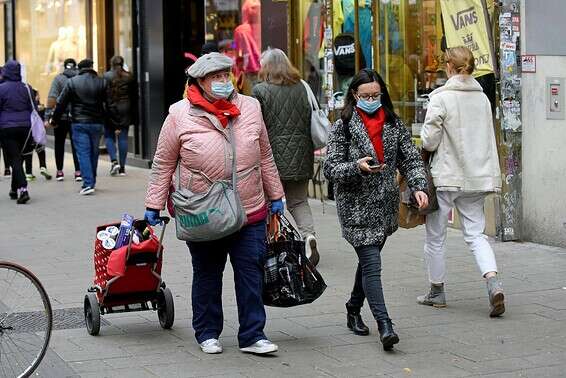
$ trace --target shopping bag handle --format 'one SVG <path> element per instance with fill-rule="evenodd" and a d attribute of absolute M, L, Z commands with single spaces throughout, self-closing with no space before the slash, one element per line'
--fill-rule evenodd
<path fill-rule="evenodd" d="M 268 230 L 268 237 L 269 241 L 275 241 L 279 239 L 281 235 L 280 231 L 281 227 L 280 222 L 280 216 L 277 214 L 272 214 L 270 217 L 269 225 Z"/>

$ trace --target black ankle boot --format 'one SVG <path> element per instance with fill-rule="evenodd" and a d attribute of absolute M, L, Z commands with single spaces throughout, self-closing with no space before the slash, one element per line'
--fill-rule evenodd
<path fill-rule="evenodd" d="M 389 319 L 385 320 L 377 320 L 379 335 L 380 333 L 380 341 L 382 342 L 384 350 L 388 351 L 392 349 L 394 344 L 397 344 L 399 341 L 399 337 L 395 332 L 393 328 L 392 321 Z"/>
<path fill-rule="evenodd" d="M 360 312 L 360 308 L 351 306 L 348 302 L 346 305 L 347 313 L 347 327 L 355 333 L 353 334 L 364 336 L 369 334 L 369 329 L 364 323 L 361 317 Z"/>

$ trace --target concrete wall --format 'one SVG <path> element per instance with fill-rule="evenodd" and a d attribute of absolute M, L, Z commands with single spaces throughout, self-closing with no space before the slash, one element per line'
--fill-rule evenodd
<path fill-rule="evenodd" d="M 523 186 L 522 190 L 523 204 L 523 230 L 524 240 L 551 245 L 566 247 L 566 120 L 546 120 L 546 102 L 545 83 L 546 77 L 566 77 L 566 56 L 549 56 L 537 55 L 536 66 L 536 73 L 524 73 L 522 77 L 522 92 L 523 106 L 522 110 L 523 130 L 522 168 L 523 176 Z M 525 24 L 523 15 L 522 33 L 529 33 L 529 25 Z M 522 52 L 529 54 L 528 48 L 523 41 Z M 535 0 L 522 0 L 522 9 L 525 10 L 525 2 Z M 550 29 L 552 25 L 544 23 L 542 27 Z M 566 13 L 563 7 L 562 12 Z"/>

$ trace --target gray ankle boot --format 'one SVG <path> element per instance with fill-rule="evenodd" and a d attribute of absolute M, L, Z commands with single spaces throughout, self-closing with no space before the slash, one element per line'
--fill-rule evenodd
<path fill-rule="evenodd" d="M 430 291 L 425 295 L 417 297 L 417 301 L 419 304 L 431 306 L 439 308 L 446 307 L 446 301 L 444 287 L 444 283 L 440 284 L 431 284 Z"/>
<path fill-rule="evenodd" d="M 499 281 L 497 277 L 492 277 L 487 280 L 487 288 L 489 297 L 490 307 L 490 317 L 497 317 L 501 315 L 505 312 L 504 295 L 501 282 Z"/>

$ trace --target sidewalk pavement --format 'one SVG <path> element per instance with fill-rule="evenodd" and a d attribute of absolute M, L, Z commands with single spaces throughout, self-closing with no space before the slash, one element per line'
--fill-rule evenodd
<path fill-rule="evenodd" d="M 39 371 L 42 377 L 182 377 L 205 376 L 248 377 L 354 377 L 375 376 L 398 377 L 454 377 L 477 376 L 508 377 L 566 377 L 566 250 L 528 243 L 493 243 L 507 296 L 507 311 L 501 319 L 489 319 L 486 289 L 459 231 L 449 230 L 447 244 L 448 257 L 447 308 L 437 309 L 416 305 L 415 298 L 427 289 L 422 252 L 424 229 L 401 230 L 389 239 L 383 253 L 383 280 L 387 305 L 401 340 L 393 352 L 383 352 L 378 339 L 377 327 L 365 305 L 363 315 L 371 330 L 369 337 L 354 336 L 345 326 L 345 302 L 351 289 L 356 261 L 353 249 L 341 238 L 335 208 L 327 205 L 323 214 L 320 202 L 312 201 L 321 254 L 320 270 L 329 286 L 324 295 L 313 304 L 289 309 L 268 308 L 267 335 L 281 348 L 275 356 L 263 357 L 241 354 L 237 348 L 236 334 L 238 325 L 231 266 L 226 268 L 224 296 L 225 328 L 221 339 L 226 349 L 222 355 L 204 355 L 195 343 L 191 326 L 190 297 L 191 267 L 186 246 L 175 238 L 173 227 L 166 233 L 163 275 L 175 298 L 176 318 L 172 331 L 161 330 L 154 311 L 107 315 L 99 337 L 88 336 L 82 321 L 82 305 L 86 289 L 91 285 L 93 273 L 92 258 L 96 226 L 118 220 L 125 211 L 140 218 L 145 210 L 143 202 L 149 170 L 128 167 L 128 177 L 110 177 L 107 156 L 101 156 L 96 195 L 84 197 L 78 194 L 80 185 L 72 181 L 71 156 L 66 155 L 66 182 L 46 181 L 41 176 L 29 186 L 31 201 L 26 205 L 17 205 L 8 198 L 9 182 L 0 178 L 0 258 L 22 263 L 36 273 L 46 287 L 57 315 L 49 352 Z M 53 151 L 48 149 L 48 167 L 54 173 Z"/>

